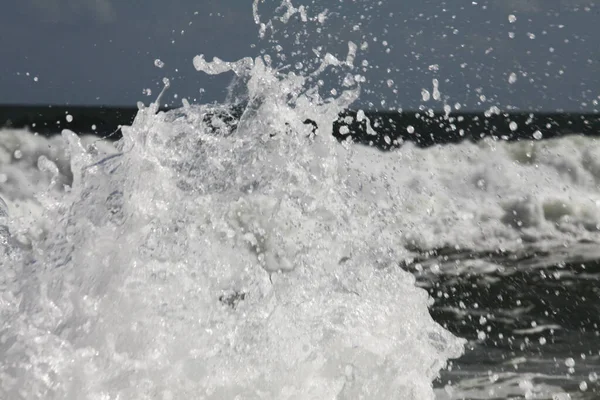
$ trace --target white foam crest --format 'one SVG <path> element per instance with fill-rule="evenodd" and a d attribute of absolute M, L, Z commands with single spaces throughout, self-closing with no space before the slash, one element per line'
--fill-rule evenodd
<path fill-rule="evenodd" d="M 422 251 L 445 247 L 486 251 L 518 251 L 532 247 L 547 249 L 600 239 L 600 192 L 597 185 L 599 175 L 595 156 L 600 150 L 597 139 L 573 136 L 555 140 L 510 143 L 487 140 L 477 144 L 467 143 L 422 149 L 408 143 L 398 150 L 384 155 L 376 149 L 362 149 L 349 163 L 352 185 L 372 201 L 363 203 L 371 206 L 362 211 L 388 215 L 385 228 L 374 222 L 370 227 L 376 232 L 393 232 L 396 241 L 395 246 Z"/>
<path fill-rule="evenodd" d="M 478 144 L 467 143 L 424 150 L 409 145 L 394 153 L 387 165 L 379 167 L 379 173 L 396 169 L 391 187 L 401 188 L 394 194 L 397 213 L 405 214 L 400 219 L 408 248 L 412 240 L 415 247 L 423 249 L 448 246 L 492 251 L 496 249 L 517 250 L 533 245 L 548 247 L 573 243 L 584 240 L 598 241 L 600 226 L 600 195 L 597 184 L 599 177 L 595 154 L 600 151 L 600 147 L 595 139 L 574 136 L 555 140 L 512 143 L 485 141 Z"/>

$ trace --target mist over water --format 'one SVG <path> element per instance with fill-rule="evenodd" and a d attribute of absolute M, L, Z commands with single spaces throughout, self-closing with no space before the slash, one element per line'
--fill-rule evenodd
<path fill-rule="evenodd" d="M 388 153 L 333 138 L 333 121 L 358 98 L 365 80 L 357 67 L 362 43 L 347 42 L 331 51 L 302 40 L 331 17 L 325 9 L 314 13 L 285 0 L 270 18 L 262 12 L 262 1 L 255 0 L 253 9 L 260 36 L 270 44 L 259 58 L 208 61 L 201 53 L 192 60 L 199 73 L 236 75 L 226 104 L 192 105 L 185 101 L 180 109 L 157 113 L 159 101 L 141 108 L 132 126 L 122 128 L 123 139 L 113 144 L 70 132 L 48 139 L 21 131 L 0 131 L 0 320 L 0 399 L 434 399 L 432 384 L 449 360 L 461 356 L 465 343 L 431 319 L 429 293 L 415 285 L 415 277 L 399 266 L 430 250 L 442 248 L 515 251 L 552 248 L 598 239 L 600 212 L 598 145 L 592 139 L 575 137 L 539 142 L 504 143 L 492 140 L 419 150 L 410 144 Z M 241 119 L 231 121 L 231 105 L 245 104 Z M 303 26 L 290 41 L 288 23 Z"/>

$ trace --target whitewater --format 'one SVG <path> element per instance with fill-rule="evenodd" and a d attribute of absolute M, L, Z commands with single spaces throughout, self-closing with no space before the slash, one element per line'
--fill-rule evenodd
<path fill-rule="evenodd" d="M 448 395 L 449 390 L 433 390 L 433 382 L 450 361 L 462 355 L 466 343 L 435 322 L 428 311 L 433 300 L 403 265 L 435 249 L 483 252 L 549 251 L 600 240 L 600 147 L 595 139 L 576 136 L 550 140 L 509 143 L 494 139 L 421 149 L 409 143 L 388 152 L 333 138 L 333 121 L 359 97 L 362 77 L 353 70 L 358 46 L 350 41 L 346 55 L 323 54 L 319 67 L 309 72 L 278 69 L 267 55 L 230 62 L 195 57 L 192 65 L 203 74 L 233 72 L 244 87 L 245 110 L 234 130 L 226 117 L 231 103 L 207 105 L 184 104 L 180 109 L 158 113 L 159 100 L 147 107 L 141 106 L 133 124 L 122 128 L 123 138 L 115 143 L 65 130 L 51 139 L 21 130 L 0 130 L 0 388 L 1 399 L 432 399 Z M 333 70 L 344 72 L 341 89 L 322 95 L 316 78 Z M 293 16 L 306 20 L 306 11 L 285 2 L 283 23 Z M 254 12 L 262 34 L 274 29 L 272 23 L 261 23 L 256 0 Z"/>

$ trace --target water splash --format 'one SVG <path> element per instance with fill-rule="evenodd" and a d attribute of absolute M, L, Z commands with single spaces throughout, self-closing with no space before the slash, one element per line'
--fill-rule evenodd
<path fill-rule="evenodd" d="M 448 358 L 460 355 L 463 344 L 430 319 L 427 292 L 414 286 L 414 278 L 395 263 L 406 254 L 389 205 L 393 200 L 386 176 L 364 168 L 370 157 L 347 142 L 340 145 L 333 137 L 331 127 L 338 114 L 358 97 L 360 87 L 355 79 L 337 96 L 322 98 L 310 74 L 277 71 L 266 56 L 232 63 L 196 57 L 193 65 L 209 74 L 233 70 L 246 83 L 249 102 L 234 131 L 225 116 L 230 105 L 194 106 L 157 114 L 159 100 L 147 109 L 141 109 L 131 127 L 122 127 L 123 139 L 112 148 L 86 143 L 69 131 L 62 132 L 72 175 L 66 187 L 60 185 L 60 168 L 48 158 L 39 160 L 38 167 L 53 177 L 48 187 L 37 195 L 49 228 L 31 242 L 31 251 L 17 247 L 11 265 L 20 269 L 19 278 L 6 285 L 0 311 L 5 323 L 0 336 L 0 397 L 15 399 L 175 399 L 184 398 L 207 399 L 352 399 L 433 398 L 431 383 Z M 350 43 L 345 63 L 328 53 L 314 76 L 334 66 L 351 70 L 357 47 Z M 316 136 L 306 121 L 310 118 L 319 128 Z"/>

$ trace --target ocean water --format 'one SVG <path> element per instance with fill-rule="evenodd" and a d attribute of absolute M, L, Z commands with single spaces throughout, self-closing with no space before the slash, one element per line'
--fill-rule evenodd
<path fill-rule="evenodd" d="M 569 399 L 598 397 L 598 241 L 600 237 L 600 146 L 594 138 L 578 136 L 510 143 L 492 139 L 422 149 L 409 143 L 390 152 L 333 138 L 333 120 L 359 97 L 363 80 L 354 65 L 360 46 L 350 41 L 345 55 L 317 52 L 320 63 L 313 71 L 279 69 L 268 55 L 231 62 L 194 57 L 193 65 L 201 73 L 215 74 L 231 71 L 238 77 L 225 104 L 197 105 L 184 102 L 180 109 L 157 113 L 159 101 L 141 109 L 132 125 L 122 128 L 123 138 L 114 143 L 66 130 L 51 139 L 20 130 L 0 130 L 0 399 L 476 399 L 503 398 Z M 262 37 L 293 17 L 308 21 L 307 10 L 285 1 L 276 20 L 263 21 L 256 0 L 254 12 Z M 234 131 L 227 109 L 238 100 L 248 104 Z M 338 89 L 323 93 L 319 78 L 328 74 L 343 76 Z"/>

